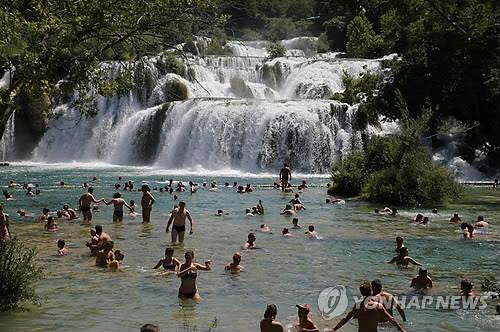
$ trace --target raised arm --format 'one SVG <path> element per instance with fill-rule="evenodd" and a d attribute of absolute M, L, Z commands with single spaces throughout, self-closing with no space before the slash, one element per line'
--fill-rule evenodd
<path fill-rule="evenodd" d="M 202 265 L 198 263 L 194 263 L 194 266 L 199 270 L 203 270 L 207 271 L 211 270 L 211 268 L 210 263 L 203 265 Z"/>

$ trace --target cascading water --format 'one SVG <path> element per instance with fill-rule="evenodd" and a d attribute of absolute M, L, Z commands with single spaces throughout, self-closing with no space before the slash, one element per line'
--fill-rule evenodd
<path fill-rule="evenodd" d="M 7 156 L 12 152 L 13 144 L 15 137 L 15 111 L 11 116 L 8 121 L 2 138 L 0 141 L 0 154 L 3 162 L 7 160 Z"/>
<path fill-rule="evenodd" d="M 201 56 L 189 55 L 183 58 L 186 69 L 184 73 L 163 73 L 161 56 L 149 58 L 136 65 L 135 72 L 136 89 L 126 96 L 110 98 L 99 97 L 99 114 L 93 119 L 80 119 L 78 113 L 64 105 L 59 105 L 55 110 L 62 115 L 50 123 L 49 128 L 31 155 L 33 160 L 52 162 L 87 161 L 101 161 L 115 164 L 148 165 L 171 169 L 193 169 L 202 168 L 215 170 L 225 168 L 256 172 L 277 169 L 285 160 L 296 170 L 311 173 L 328 173 L 332 162 L 353 149 L 361 147 L 361 133 L 357 126 L 356 108 L 329 99 L 334 93 L 343 91 L 342 76 L 346 72 L 356 77 L 363 72 L 380 71 L 380 61 L 338 59 L 335 54 L 315 54 L 313 38 L 298 38 L 282 42 L 293 56 L 268 60 L 264 42 L 229 42 L 227 47 L 233 51 L 234 56 Z M 186 94 L 187 100 L 171 102 L 172 95 Z M 120 68 L 117 63 L 109 66 L 110 76 Z"/>

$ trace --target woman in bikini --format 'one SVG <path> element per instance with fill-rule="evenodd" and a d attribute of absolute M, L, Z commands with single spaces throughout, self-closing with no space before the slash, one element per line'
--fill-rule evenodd
<path fill-rule="evenodd" d="M 153 196 L 151 195 L 150 191 L 150 187 L 147 185 L 143 185 L 141 189 L 143 193 L 142 199 L 141 200 L 143 223 L 150 222 L 150 216 L 153 203 L 154 205 L 155 200 Z"/>
<path fill-rule="evenodd" d="M 177 259 L 173 257 L 174 249 L 173 249 L 169 247 L 165 249 L 165 257 L 162 259 L 160 259 L 156 266 L 152 268 L 154 269 L 158 269 L 161 265 L 166 271 L 174 271 L 176 272 L 178 268 L 181 264 Z"/>
<path fill-rule="evenodd" d="M 4 213 L 4 210 L 3 205 L 0 205 L 0 239 L 7 240 L 11 239 L 9 228 L 9 220 L 8 215 Z"/>
<path fill-rule="evenodd" d="M 131 212 L 131 208 L 126 202 L 126 201 L 121 198 L 121 194 L 117 192 L 113 194 L 113 198 L 112 200 L 108 202 L 104 201 L 106 205 L 114 204 L 113 221 L 114 222 L 122 222 L 123 218 L 123 208 L 124 204 Z"/>
<path fill-rule="evenodd" d="M 197 263 L 193 263 L 194 254 L 192 250 L 188 250 L 185 254 L 185 262 L 181 265 L 177 274 L 178 277 L 181 278 L 181 284 L 179 290 L 178 297 L 181 299 L 192 299 L 198 304 L 201 300 L 196 284 L 197 270 L 211 270 L 210 261 L 208 260 L 206 261 L 204 266 Z"/>

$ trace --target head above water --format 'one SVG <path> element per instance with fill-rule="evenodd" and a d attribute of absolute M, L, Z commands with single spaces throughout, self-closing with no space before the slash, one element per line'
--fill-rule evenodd
<path fill-rule="evenodd" d="M 42 211 L 43 214 L 47 214 L 51 211 L 47 208 L 43 208 Z"/>
<path fill-rule="evenodd" d="M 150 324 L 146 324 L 141 327 L 140 332 L 160 332 L 160 328 L 156 325 Z"/>
<path fill-rule="evenodd" d="M 144 192 L 150 192 L 151 190 L 149 186 L 145 184 L 141 186 L 141 191 Z"/>
<path fill-rule="evenodd" d="M 289 233 L 289 232 L 288 228 L 283 228 L 282 233 L 284 235 Z"/>
<path fill-rule="evenodd" d="M 480 221 L 484 221 L 484 217 L 482 216 L 478 216 L 477 219 L 478 223 Z"/>
<path fill-rule="evenodd" d="M 297 219 L 299 218 L 293 218 L 292 221 L 293 225 L 297 225 L 299 220 Z"/>
<path fill-rule="evenodd" d="M 241 262 L 241 254 L 239 252 L 235 252 L 237 253 L 234 253 L 233 258 L 233 263 L 238 264 Z"/>
<path fill-rule="evenodd" d="M 187 250 L 185 253 L 184 258 L 185 256 L 186 261 L 190 261 L 190 260 L 194 259 L 194 252 L 191 250 Z"/>
<path fill-rule="evenodd" d="M 165 250 L 165 256 L 172 256 L 174 252 L 174 249 L 170 247 L 167 247 Z"/>
<path fill-rule="evenodd" d="M 473 284 L 467 279 L 463 279 L 461 282 L 461 290 L 467 293 L 471 292 L 472 288 L 473 288 Z"/>
<path fill-rule="evenodd" d="M 360 292 L 362 296 L 371 296 L 372 294 L 372 289 L 370 284 L 367 280 L 360 285 Z"/>
<path fill-rule="evenodd" d="M 61 240 L 58 240 L 57 244 L 58 248 L 62 249 L 62 247 L 63 249 L 65 245 L 65 241 L 60 239 Z"/>
<path fill-rule="evenodd" d="M 268 305 L 267 306 L 264 314 L 264 318 L 270 319 L 274 319 L 277 315 L 278 311 L 277 310 L 277 306 L 274 304 L 270 304 Z"/>
<path fill-rule="evenodd" d="M 426 276 L 427 274 L 427 269 L 425 267 L 421 267 L 420 269 L 419 267 L 419 271 L 418 274 L 422 276 Z"/>
<path fill-rule="evenodd" d="M 101 235 L 103 231 L 103 229 L 101 225 L 96 225 L 95 227 L 95 231 L 97 235 Z"/>
<path fill-rule="evenodd" d="M 249 233 L 248 236 L 248 240 L 256 240 L 255 234 L 253 233 Z"/>
<path fill-rule="evenodd" d="M 308 228 L 309 231 L 312 232 L 316 229 L 315 228 L 313 225 L 310 225 Z"/>
<path fill-rule="evenodd" d="M 118 192 L 117 192 L 113 194 L 113 198 L 120 198 L 121 196 L 122 195 Z"/>
<path fill-rule="evenodd" d="M 380 280 L 378 279 L 376 279 L 371 282 L 371 287 L 373 291 L 374 294 L 376 294 L 380 293 L 382 289 L 382 285 Z"/>

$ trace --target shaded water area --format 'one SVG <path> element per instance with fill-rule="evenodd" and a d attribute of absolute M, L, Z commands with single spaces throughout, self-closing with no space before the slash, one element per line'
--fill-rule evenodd
<path fill-rule="evenodd" d="M 0 331 L 136 331 L 145 323 L 159 324 L 162 331 L 206 330 L 217 317 L 217 331 L 257 331 L 267 303 L 278 304 L 278 319 L 285 325 L 291 325 L 296 319 L 295 303 L 312 303 L 312 316 L 320 328 L 333 327 L 340 317 L 328 322 L 322 319 L 317 304 L 318 294 L 326 287 L 345 284 L 349 294 L 358 295 L 358 284 L 364 280 L 381 279 L 385 289 L 397 295 L 411 294 L 410 281 L 419 269 L 402 270 L 385 263 L 394 256 L 395 236 L 403 236 L 412 257 L 425 264 L 434 282 L 433 295 L 458 295 L 461 278 L 469 278 L 479 292 L 481 281 L 486 277 L 499 276 L 500 214 L 498 208 L 500 189 L 470 189 L 466 198 L 440 210 L 440 215 L 433 215 L 427 210 L 402 210 L 399 218 L 373 214 L 374 205 L 358 200 L 347 200 L 345 205 L 325 204 L 327 177 L 294 176 L 293 183 L 305 180 L 311 185 L 300 196 L 308 210 L 299 212 L 300 223 L 304 227 L 314 224 L 323 240 L 310 240 L 304 236 L 304 230 L 291 230 L 293 237 L 283 238 L 280 233 L 283 227 L 291 227 L 291 219 L 278 214 L 294 195 L 281 193 L 270 186 L 278 178 L 267 175 L 237 174 L 177 174 L 152 168 L 79 165 L 55 165 L 31 164 L 2 168 L 0 175 L 0 183 L 6 186 L 11 179 L 19 183 L 40 183 L 42 195 L 30 198 L 20 189 L 11 190 L 16 200 L 2 202 L 11 217 L 11 230 L 14 236 L 38 250 L 46 275 L 36 288 L 43 299 L 42 306 L 0 314 Z M 89 182 L 95 189 L 95 197 L 110 199 L 119 176 L 135 182 L 135 189 L 145 180 L 153 187 L 159 187 L 161 178 L 202 183 L 217 180 L 222 189 L 218 194 L 202 188 L 195 194 L 181 193 L 179 199 L 185 201 L 195 220 L 195 234 L 187 236 L 183 246 L 176 246 L 174 256 L 182 261 L 185 250 L 194 249 L 196 263 L 212 259 L 213 271 L 200 271 L 197 281 L 203 301 L 197 305 L 187 303 L 180 307 L 177 295 L 180 282 L 177 277 L 152 269 L 170 243 L 170 236 L 164 232 L 168 214 L 175 203 L 171 194 L 152 192 L 158 201 L 154 204 L 151 225 L 142 225 L 140 218 L 132 219 L 126 216 L 122 224 L 112 224 L 112 207 L 100 206 L 100 211 L 94 214 L 93 225 L 100 224 L 112 235 L 116 248 L 125 251 L 124 272 L 114 272 L 94 267 L 94 261 L 85 245 L 91 227 L 78 222 L 60 221 L 60 230 L 55 233 L 44 232 L 42 225 L 29 218 L 16 217 L 15 211 L 21 207 L 37 215 L 45 205 L 53 212 L 65 203 L 75 207 L 83 190 L 80 183 Z M 499 331 L 500 319 L 494 315 L 494 302 L 490 301 L 483 310 L 407 310 L 408 321 L 405 326 L 408 331 Z M 274 234 L 257 234 L 257 244 L 265 249 L 242 253 L 242 264 L 247 271 L 235 276 L 224 273 L 224 266 L 245 241 L 248 233 L 263 223 L 269 224 Z M 470 222 L 480 214 L 494 223 L 490 234 L 479 235 L 474 240 L 464 240 L 458 225 L 452 225 L 447 221 L 456 210 L 464 221 Z M 244 209 L 255 205 L 260 198 L 263 202 L 267 215 L 252 217 L 245 216 Z M 429 226 L 414 226 L 409 222 L 418 211 L 430 216 L 431 222 Z M 71 254 L 61 258 L 55 257 L 57 239 L 65 239 Z M 238 194 L 231 186 L 234 181 L 256 187 L 254 193 Z M 122 192 L 125 199 L 140 202 L 140 192 Z M 344 326 L 343 331 L 357 331 L 357 322 Z M 217 209 L 224 209 L 228 214 L 222 217 L 213 216 Z M 392 326 L 382 326 L 382 331 L 396 331 Z M 58 186 L 61 180 L 67 184 L 63 189 Z M 230 182 L 230 188 L 224 188 L 224 182 Z"/>

